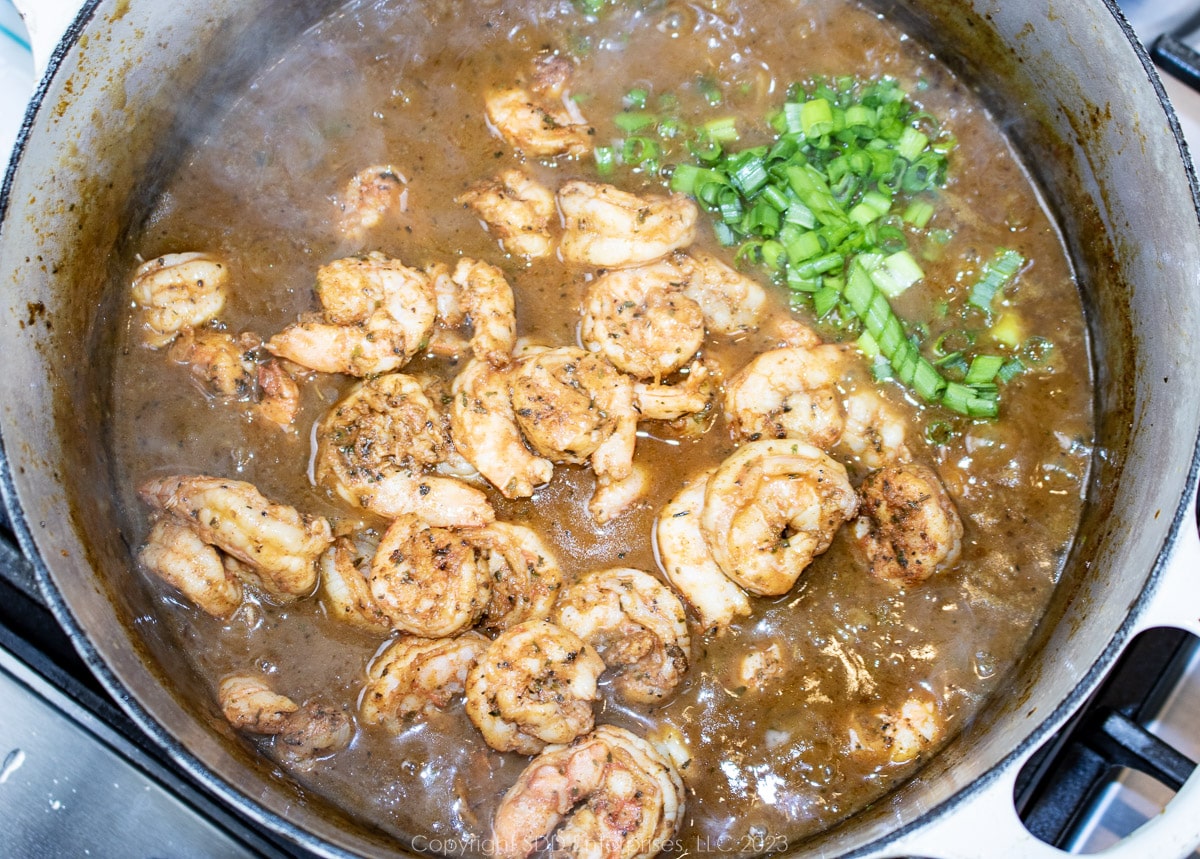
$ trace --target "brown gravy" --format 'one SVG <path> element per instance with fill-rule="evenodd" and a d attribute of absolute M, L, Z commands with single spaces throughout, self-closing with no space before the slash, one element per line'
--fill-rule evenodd
<path fill-rule="evenodd" d="M 754 612 L 722 637 L 693 637 L 693 665 L 678 694 L 658 708 L 628 708 L 606 690 L 596 718 L 644 734 L 674 727 L 694 757 L 683 774 L 689 804 L 676 851 L 756 853 L 793 846 L 882 796 L 921 766 L 848 750 L 847 720 L 919 693 L 934 698 L 947 737 L 969 721 L 1021 651 L 1057 580 L 1078 520 L 1093 438 L 1088 350 L 1080 301 L 1059 235 L 1014 152 L 978 101 L 919 44 L 873 13 L 843 1 L 713 0 L 615 5 L 590 22 L 568 2 L 540 4 L 485 2 L 353 4 L 323 23 L 231 106 L 219 132 L 199 144 L 162 197 L 139 245 L 142 256 L 201 249 L 225 258 L 234 274 L 233 296 L 221 319 L 231 331 L 277 332 L 312 307 L 316 267 L 347 254 L 377 249 L 415 266 L 469 255 L 501 265 L 516 290 L 519 332 L 549 343 L 574 345 L 585 273 L 549 259 L 528 264 L 504 254 L 471 213 L 452 201 L 466 187 L 516 161 L 485 125 L 481 93 L 525 74 L 536 52 L 551 47 L 579 58 L 572 89 L 601 140 L 620 136 L 612 121 L 631 85 L 680 94 L 684 111 L 712 111 L 694 93 L 698 75 L 721 81 L 727 112 L 759 127 L 791 82 L 820 75 L 895 76 L 924 108 L 945 121 L 959 141 L 935 216 L 952 237 L 896 308 L 908 320 L 929 319 L 932 302 L 968 288 L 957 273 L 975 269 L 998 246 L 1016 247 L 1034 264 L 1019 280 L 1019 302 L 1029 333 L 1053 341 L 1052 359 L 1005 386 L 1001 419 L 977 423 L 918 405 L 891 383 L 880 390 L 914 421 L 909 439 L 918 460 L 937 467 L 965 522 L 963 555 L 953 568 L 906 592 L 872 580 L 851 553 L 844 530 L 786 597 L 754 600 Z M 133 489 L 149 475 L 184 471 L 252 481 L 268 497 L 329 518 L 346 530 L 384 525 L 309 481 L 310 428 L 354 380 L 324 375 L 305 385 L 303 411 L 291 435 L 251 418 L 242 406 L 208 402 L 187 379 L 186 370 L 138 344 L 136 324 L 129 321 L 115 379 L 112 451 L 122 485 L 125 531 L 132 546 L 144 540 L 149 523 Z M 356 816 L 420 848 L 479 854 L 496 805 L 528 759 L 489 750 L 458 704 L 395 735 L 360 727 L 350 747 L 295 778 Z M 164 584 L 148 582 L 162 593 L 158 623 L 168 626 L 213 689 L 230 672 L 258 669 L 297 702 L 317 695 L 354 709 L 366 666 L 382 642 L 326 619 L 315 598 L 281 609 L 261 600 L 222 623 L 183 603 Z M 587 469 L 563 466 L 531 500 L 510 502 L 490 492 L 499 518 L 529 524 L 554 545 L 568 580 L 601 566 L 633 566 L 658 573 L 651 536 L 655 515 L 687 475 L 720 461 L 734 449 L 721 419 L 703 437 L 685 440 L 647 424 L 636 457 L 656 474 L 647 502 L 609 526 L 597 529 L 586 508 L 594 480 Z M 334 197 L 354 172 L 376 162 L 394 164 L 408 179 L 407 214 L 371 233 L 369 247 L 348 246 L 338 233 Z M 745 688 L 734 673 L 747 650 L 780 643 L 789 673 L 759 689 Z M 705 346 L 729 375 L 769 345 L 764 334 Z M 591 160 L 526 163 L 552 189 L 570 178 L 596 179 Z M 948 419 L 957 432 L 943 445 L 928 444 L 922 428 Z M 661 189 L 661 180 L 622 172 L 613 180 L 629 190 Z M 455 372 L 445 361 L 420 357 L 407 371 Z M 703 225 L 701 243 L 731 260 Z M 776 313 L 789 313 L 782 288 L 773 288 Z"/>

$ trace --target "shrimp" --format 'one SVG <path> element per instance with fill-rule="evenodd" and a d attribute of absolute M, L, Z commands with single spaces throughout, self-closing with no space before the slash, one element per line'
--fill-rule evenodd
<path fill-rule="evenodd" d="M 157 349 L 170 344 L 180 332 L 188 328 L 198 328 L 216 317 L 224 308 L 228 295 L 228 270 L 224 262 L 209 254 L 190 252 L 164 255 L 146 262 L 137 269 L 131 283 L 132 299 L 143 316 L 143 335 L 147 346 Z"/>
<path fill-rule="evenodd" d="M 879 468 L 887 465 L 911 461 L 912 455 L 906 443 L 907 423 L 899 413 L 877 392 L 871 388 L 863 387 L 847 395 L 844 402 L 846 417 L 844 430 L 835 450 L 855 459 L 867 468 Z"/>
<path fill-rule="evenodd" d="M 351 718 L 342 707 L 334 706 L 318 701 L 312 701 L 301 707 L 286 720 L 285 728 L 276 736 L 275 749 L 285 758 L 303 770 L 311 769 L 318 759 L 325 758 L 349 745 L 354 730 Z"/>
<path fill-rule="evenodd" d="M 407 180 L 400 172 L 387 165 L 376 165 L 361 170 L 349 181 L 340 200 L 336 201 L 342 215 L 340 227 L 344 234 L 353 241 L 358 242 L 364 238 L 367 232 L 376 227 L 392 214 L 405 211 L 407 206 Z"/>
<path fill-rule="evenodd" d="M 463 535 L 441 528 L 435 528 L 411 515 L 403 515 L 394 520 L 385 531 L 370 565 L 370 590 L 377 606 L 391 621 L 393 628 L 418 636 L 436 638 L 451 636 L 473 625 L 483 614 L 491 595 L 489 570 Z"/>
<path fill-rule="evenodd" d="M 494 511 L 483 492 L 455 478 L 425 475 L 426 470 L 449 457 L 452 447 L 439 413 L 416 378 L 400 373 L 393 373 L 360 382 L 334 406 L 316 428 L 317 449 L 314 474 L 318 481 L 333 488 L 344 500 L 388 518 L 413 513 L 435 526 L 478 526 L 494 520 Z"/>
<path fill-rule="evenodd" d="M 323 553 L 319 561 L 321 602 L 327 616 L 347 623 L 365 632 L 384 635 L 391 631 L 391 621 L 375 602 L 366 578 L 355 563 L 355 546 L 348 538 L 340 537 Z"/>
<path fill-rule="evenodd" d="M 452 384 L 451 433 L 456 448 L 479 472 L 508 499 L 530 497 L 537 486 L 547 483 L 553 474 L 553 463 L 530 452 L 523 440 L 512 404 L 508 370 L 499 370 L 479 359 L 471 359 L 462 369 Z"/>
<path fill-rule="evenodd" d="M 558 202 L 565 226 L 560 248 L 563 259 L 567 262 L 607 268 L 630 267 L 658 260 L 675 250 L 688 246 L 695 240 L 698 209 L 690 198 L 683 194 L 638 196 L 609 185 L 576 180 L 565 183 L 558 191 Z"/>
<path fill-rule="evenodd" d="M 738 440 L 794 438 L 828 451 L 842 436 L 846 423 L 845 411 L 838 385 L 842 376 L 845 352 L 843 347 L 827 344 L 810 348 L 788 347 L 771 350 L 757 356 L 726 384 L 724 398 L 724 410 L 733 437 Z"/>
<path fill-rule="evenodd" d="M 710 410 L 716 398 L 721 379 L 720 368 L 715 362 L 707 359 L 698 359 L 691 362 L 680 381 L 672 384 L 644 382 L 634 382 L 635 405 L 640 416 L 645 419 L 667 421 L 676 421 L 690 415 L 700 415 Z"/>
<path fill-rule="evenodd" d="M 333 540 L 330 524 L 324 517 L 301 514 L 295 508 L 269 501 L 251 483 L 208 476 L 173 475 L 149 480 L 139 488 L 140 497 L 153 508 L 172 514 L 186 524 L 205 542 L 215 546 L 261 575 L 268 590 L 282 595 L 303 596 L 311 593 L 316 582 L 316 559 Z"/>
<path fill-rule="evenodd" d="M 255 354 L 261 345 L 261 340 L 249 331 L 235 337 L 227 332 L 210 329 L 188 329 L 181 331 L 167 352 L 169 358 L 177 363 L 187 366 L 193 379 L 205 394 L 226 401 L 251 399 L 256 393 L 258 368 Z"/>
<path fill-rule="evenodd" d="M 555 606 L 553 620 L 594 647 L 606 665 L 617 669 L 613 685 L 627 701 L 650 704 L 659 702 L 679 684 L 688 668 L 691 646 L 684 608 L 674 593 L 651 574 L 632 568 L 614 568 L 590 573 L 565 590 Z"/>
<path fill-rule="evenodd" d="M 467 678 L 466 707 L 467 715 L 483 735 L 488 745 L 499 751 L 513 751 L 523 754 L 537 754 L 546 744 L 568 742 L 591 730 L 594 723 L 592 704 L 598 697 L 597 681 L 604 669 L 604 664 L 593 648 L 570 631 L 543 620 L 523 622 L 506 630 L 494 640 Z"/>
<path fill-rule="evenodd" d="M 692 249 L 688 255 L 677 254 L 676 259 L 686 275 L 682 292 L 699 305 L 703 313 L 707 329 L 712 333 L 729 336 L 742 333 L 756 327 L 767 304 L 767 294 L 762 285 L 732 268 L 711 254 Z"/>
<path fill-rule="evenodd" d="M 557 213 L 554 195 L 550 190 L 521 170 L 508 168 L 493 179 L 478 183 L 456 198 L 456 202 L 473 208 L 485 222 L 507 252 L 529 258 L 544 258 L 553 251 L 551 228 Z"/>
<path fill-rule="evenodd" d="M 258 366 L 256 375 L 260 396 L 257 406 L 257 413 L 267 420 L 285 429 L 293 425 L 299 413 L 301 405 L 301 390 L 296 380 L 281 360 L 272 358 Z"/>
<path fill-rule="evenodd" d="M 603 474 L 597 478 L 595 490 L 588 504 L 589 510 L 597 525 L 604 525 L 618 518 L 644 498 L 650 489 L 650 474 L 648 469 L 635 463 L 629 475 L 620 479 L 614 479 Z"/>
<path fill-rule="evenodd" d="M 365 256 L 340 259 L 318 270 L 316 292 L 324 312 L 318 316 L 309 315 L 268 340 L 266 347 L 272 354 L 316 371 L 365 376 L 395 371 L 408 362 L 427 342 L 436 317 L 436 301 L 433 285 L 428 276 L 380 253 L 374 252 Z"/>
<path fill-rule="evenodd" d="M 728 629 L 736 617 L 750 615 L 751 607 L 746 592 L 723 573 L 709 549 L 702 526 L 705 495 L 709 479 L 715 469 L 710 469 L 687 481 L 661 511 L 655 524 L 654 539 L 660 567 L 668 580 L 683 596 L 695 611 L 705 632 Z"/>
<path fill-rule="evenodd" d="M 594 130 L 585 120 L 564 89 L 572 70 L 569 61 L 561 57 L 552 56 L 540 60 L 529 88 L 513 87 L 488 93 L 485 100 L 485 109 L 492 126 L 507 143 L 526 155 L 536 157 L 565 155 L 577 158 L 591 152 Z"/>
<path fill-rule="evenodd" d="M 741 686 L 760 692 L 767 684 L 777 679 L 785 674 L 784 658 L 780 646 L 776 641 L 764 647 L 752 649 L 745 653 L 739 663 L 737 678 Z"/>
<path fill-rule="evenodd" d="M 483 655 L 489 644 L 488 639 L 477 632 L 469 631 L 453 638 L 429 639 L 412 636 L 401 636 L 393 641 L 371 661 L 367 671 L 367 682 L 360 697 L 359 716 L 362 723 L 382 725 L 394 733 L 399 733 L 406 719 L 417 714 L 428 713 L 448 706 L 455 696 L 463 694 L 468 673 Z"/>
<path fill-rule="evenodd" d="M 859 504 L 844 467 L 811 445 L 791 440 L 764 440 L 745 444 L 721 464 L 708 480 L 702 518 L 707 543 L 715 561 L 727 576 L 747 590 L 758 595 L 779 595 L 787 592 L 814 557 L 827 549 L 838 527 L 856 513 Z"/>
<path fill-rule="evenodd" d="M 699 305 L 681 292 L 682 271 L 671 259 L 632 269 L 622 269 L 604 273 L 590 284 L 585 297 L 580 336 L 585 347 L 608 359 L 614 366 L 638 379 L 658 380 L 684 367 L 702 346 L 705 332 L 703 314 Z"/>
<path fill-rule="evenodd" d="M 871 572 L 876 578 L 903 586 L 918 584 L 956 561 L 960 555 L 963 526 L 954 504 L 934 470 L 913 462 L 879 469 L 868 475 L 859 489 L 862 500 L 861 514 L 854 524 L 853 534 Z"/>
<path fill-rule="evenodd" d="M 543 619 L 548 616 L 561 587 L 562 573 L 553 552 L 535 531 L 523 525 L 503 522 L 494 522 L 481 529 L 463 532 L 472 545 L 485 554 L 491 582 L 491 595 L 481 624 L 487 629 L 502 630 L 526 621 Z"/>
<path fill-rule="evenodd" d="M 515 306 L 513 292 L 502 271 L 496 267 L 481 261 L 464 258 L 459 260 L 451 278 L 460 291 L 463 301 L 463 309 L 472 326 L 471 347 L 476 357 L 484 358 L 494 366 L 505 367 L 511 360 L 516 338 Z"/>
<path fill-rule="evenodd" d="M 498 806 L 493 823 L 494 859 L 525 859 L 553 836 L 558 853 L 588 859 L 648 859 L 666 848 L 681 823 L 685 808 L 684 784 L 673 764 L 648 742 L 623 728 L 604 724 L 573 744 L 550 746 L 529 764 Z"/>
<path fill-rule="evenodd" d="M 258 677 L 247 675 L 231 675 L 222 680 L 218 689 L 218 702 L 224 716 L 234 728 L 252 733 L 272 735 L 280 733 L 286 729 L 289 717 L 299 710 L 299 706 L 289 697 L 275 693 L 265 681 Z"/>
<path fill-rule="evenodd" d="M 851 717 L 847 747 L 853 753 L 883 756 L 893 763 L 900 764 L 912 761 L 937 742 L 944 730 L 934 701 L 925 696 L 910 696 L 898 709 L 885 707 L 869 714 Z"/>
<path fill-rule="evenodd" d="M 193 530 L 166 516 L 154 524 L 145 543 L 138 552 L 138 560 L 146 569 L 178 590 L 189 600 L 211 616 L 226 619 L 242 604 L 243 592 L 240 580 L 226 571 L 218 551 L 207 543 Z"/>

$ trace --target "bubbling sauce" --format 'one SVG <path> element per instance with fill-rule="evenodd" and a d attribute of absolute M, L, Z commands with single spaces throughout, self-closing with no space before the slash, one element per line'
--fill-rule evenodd
<path fill-rule="evenodd" d="M 1083 311 L 1063 245 L 1036 189 L 985 108 L 930 52 L 879 15 L 842 0 L 615 3 L 590 19 L 569 3 L 352 3 L 312 31 L 232 104 L 217 131 L 197 144 L 160 199 L 137 246 L 143 257 L 201 249 L 229 263 L 232 296 L 219 320 L 232 332 L 276 333 L 312 307 L 315 269 L 346 255 L 379 250 L 415 267 L 468 255 L 500 266 L 514 287 L 519 333 L 546 344 L 576 346 L 581 299 L 591 273 L 551 257 L 531 262 L 507 255 L 455 196 L 517 163 L 553 190 L 569 179 L 598 180 L 592 159 L 522 159 L 487 128 L 482 94 L 525 77 L 539 51 L 557 51 L 577 64 L 569 87 L 601 142 L 623 136 L 612 120 L 632 86 L 674 95 L 686 121 L 735 115 L 749 142 L 769 134 L 763 118 L 779 106 L 789 85 L 822 76 L 893 77 L 956 136 L 947 186 L 936 200 L 939 251 L 922 259 L 926 277 L 893 303 L 902 318 L 939 333 L 938 303 L 964 295 L 972 272 L 999 246 L 1016 248 L 1030 262 L 1011 297 L 1029 337 L 1053 342 L 1051 356 L 1005 385 L 1000 419 L 974 422 L 919 403 L 894 382 L 879 383 L 881 394 L 909 420 L 913 458 L 937 469 L 964 522 L 963 554 L 952 567 L 907 590 L 874 580 L 851 550 L 847 525 L 784 597 L 752 599 L 753 612 L 720 635 L 705 635 L 693 621 L 692 666 L 675 694 L 657 706 L 629 706 L 604 686 L 596 720 L 687 747 L 687 811 L 673 851 L 753 852 L 791 846 L 849 816 L 914 774 L 929 752 L 902 763 L 853 741 L 855 727 L 915 696 L 932 704 L 943 740 L 967 724 L 1021 652 L 1058 578 L 1077 525 L 1092 452 L 1091 385 Z M 340 532 L 381 531 L 387 523 L 349 506 L 310 479 L 311 428 L 356 380 L 321 373 L 302 385 L 302 411 L 291 432 L 251 419 L 244 405 L 209 401 L 188 381 L 187 370 L 141 344 L 131 320 L 115 376 L 112 451 L 123 487 L 124 528 L 132 546 L 144 541 L 150 522 L 134 488 L 150 476 L 181 471 L 248 480 L 269 498 L 330 519 Z M 488 749 L 458 701 L 396 733 L 360 725 L 350 746 L 293 777 L 359 818 L 419 848 L 447 838 L 482 853 L 497 804 L 529 759 Z M 318 696 L 353 711 L 379 640 L 326 617 L 315 598 L 280 607 L 254 595 L 228 622 L 204 615 L 154 579 L 161 596 L 160 620 L 215 690 L 227 674 L 257 671 L 296 702 Z M 635 567 L 661 575 L 652 536 L 656 514 L 688 477 L 719 463 L 736 448 L 720 416 L 705 434 L 687 438 L 653 423 L 642 424 L 635 458 L 653 474 L 647 498 L 611 524 L 597 527 L 586 507 L 595 479 L 586 467 L 556 465 L 553 479 L 528 499 L 509 501 L 487 487 L 499 518 L 535 528 L 556 552 L 567 582 L 601 567 Z M 407 180 L 406 210 L 353 245 L 339 231 L 335 199 L 351 175 L 370 164 L 392 164 Z M 734 339 L 708 338 L 704 350 L 729 376 L 776 342 L 764 332 Z M 747 683 L 742 660 L 770 649 L 783 674 Z M 625 170 L 609 180 L 629 191 L 663 193 L 663 177 Z M 422 354 L 404 370 L 454 377 L 455 363 Z M 784 287 L 771 284 L 769 316 L 811 318 L 789 308 Z M 732 263 L 704 221 L 698 245 Z M 715 109 L 702 92 L 716 82 L 723 102 Z M 856 486 L 867 471 L 848 463 Z"/>

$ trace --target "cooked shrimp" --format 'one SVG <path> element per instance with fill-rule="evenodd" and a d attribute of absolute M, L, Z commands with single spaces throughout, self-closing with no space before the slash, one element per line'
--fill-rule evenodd
<path fill-rule="evenodd" d="M 730 379 L 725 388 L 724 409 L 731 432 L 737 440 L 779 439 L 786 438 L 799 439 L 827 451 L 842 437 L 846 421 L 839 384 L 843 372 L 844 348 L 836 345 L 826 344 L 810 348 L 788 347 L 771 350 L 760 354 Z"/>
<path fill-rule="evenodd" d="M 573 744 L 550 746 L 532 761 L 504 797 L 493 818 L 494 859 L 524 859 L 553 837 L 557 853 L 590 859 L 648 859 L 666 848 L 681 823 L 685 807 L 684 785 L 673 764 L 648 742 L 623 728 L 603 725 Z"/>
<path fill-rule="evenodd" d="M 604 525 L 616 519 L 629 510 L 647 495 L 650 489 L 650 472 L 646 467 L 634 464 L 629 474 L 625 478 L 615 479 L 603 474 L 598 476 L 593 495 L 588 504 L 589 511 L 598 525 Z"/>
<path fill-rule="evenodd" d="M 319 561 L 321 602 L 328 617 L 347 623 L 369 633 L 385 635 L 391 630 L 391 621 L 375 602 L 366 578 L 355 563 L 356 548 L 350 539 L 342 537 L 337 539 L 322 555 Z"/>
<path fill-rule="evenodd" d="M 621 269 L 604 273 L 590 284 L 585 297 L 580 336 L 586 348 L 604 356 L 617 368 L 639 379 L 658 380 L 684 367 L 702 346 L 705 332 L 703 314 L 699 305 L 681 291 L 683 271 L 671 259 L 632 269 Z"/>
<path fill-rule="evenodd" d="M 311 593 L 316 581 L 316 559 L 333 540 L 330 523 L 322 517 L 301 514 L 295 508 L 269 501 L 252 485 L 246 482 L 206 476 L 176 475 L 149 480 L 140 487 L 139 494 L 152 507 L 173 514 L 195 531 L 201 539 L 251 567 L 278 593 L 299 596 Z"/>
<path fill-rule="evenodd" d="M 787 592 L 814 557 L 827 549 L 839 526 L 854 515 L 859 504 L 844 467 L 811 445 L 791 440 L 766 440 L 746 443 L 720 465 L 708 480 L 702 518 L 707 543 L 715 561 L 730 579 L 755 594 L 778 595 Z"/>
<path fill-rule="evenodd" d="M 785 674 L 784 658 L 779 644 L 774 642 L 764 647 L 752 649 L 744 654 L 738 665 L 738 680 L 740 685 L 751 690 L 760 691 L 769 683 Z"/>
<path fill-rule="evenodd" d="M 562 573 L 552 550 L 533 529 L 522 525 L 504 522 L 494 522 L 481 529 L 463 532 L 470 542 L 485 555 L 491 583 L 491 595 L 481 624 L 488 629 L 502 630 L 526 621 L 543 619 L 548 616 L 561 587 Z"/>
<path fill-rule="evenodd" d="M 849 750 L 853 753 L 865 753 L 884 756 L 893 763 L 900 764 L 909 762 L 936 743 L 942 733 L 942 726 L 935 702 L 924 696 L 911 696 L 897 709 L 883 708 L 869 714 L 852 717 L 849 729 Z"/>
<path fill-rule="evenodd" d="M 227 721 L 236 729 L 261 734 L 278 734 L 286 728 L 289 717 L 299 710 L 299 706 L 287 696 L 276 694 L 262 678 L 246 675 L 231 675 L 222 681 L 218 690 L 218 703 Z"/>
<path fill-rule="evenodd" d="M 715 400 L 720 382 L 720 368 L 713 360 L 698 359 L 691 362 L 680 381 L 673 383 L 634 382 L 635 405 L 642 419 L 675 421 L 690 415 L 699 415 L 709 410 Z"/>
<path fill-rule="evenodd" d="M 956 561 L 960 554 L 963 526 L 954 504 L 934 470 L 914 462 L 878 469 L 869 475 L 859 489 L 862 498 L 861 513 L 854 526 L 854 536 L 866 559 L 871 573 L 877 578 L 904 586 L 918 584 Z"/>
<path fill-rule="evenodd" d="M 376 604 L 391 621 L 393 628 L 423 637 L 436 638 L 450 636 L 470 627 L 480 618 L 488 603 L 491 591 L 489 571 L 466 538 L 446 529 L 433 527 L 411 515 L 403 515 L 393 521 L 386 530 L 371 562 L 370 588 Z"/>
<path fill-rule="evenodd" d="M 608 268 L 634 266 L 655 261 L 673 251 L 690 245 L 695 240 L 698 209 L 690 198 L 682 194 L 638 196 L 609 185 L 576 180 L 565 183 L 558 192 L 558 202 L 565 226 L 560 248 L 564 261 Z"/>
<path fill-rule="evenodd" d="M 216 317 L 224 307 L 227 299 L 228 270 L 225 264 L 213 256 L 203 253 L 191 252 L 165 255 L 146 262 L 137 269 L 131 283 L 132 299 L 142 313 L 145 343 L 152 348 L 160 348 L 168 344 L 185 328 L 198 328 Z"/>
<path fill-rule="evenodd" d="M 582 156 L 591 152 L 594 129 L 589 126 L 565 90 L 572 68 L 570 61 L 558 56 L 542 57 L 536 64 L 534 78 L 528 88 L 514 87 L 489 93 L 485 101 L 486 112 L 493 127 L 511 146 L 530 156 Z"/>
<path fill-rule="evenodd" d="M 417 378 L 400 373 L 392 373 L 363 381 L 351 389 L 316 427 L 317 448 L 314 473 L 318 481 L 332 487 L 345 501 L 389 518 L 411 513 L 438 527 L 482 525 L 494 519 L 494 512 L 482 491 L 454 478 L 426 475 L 430 467 L 449 458 L 452 448 L 440 415 Z"/>
<path fill-rule="evenodd" d="M 531 497 L 535 488 L 549 481 L 553 472 L 553 463 L 530 452 L 522 437 L 512 403 L 508 370 L 497 370 L 483 360 L 471 359 L 461 370 L 452 385 L 451 428 L 454 443 L 459 452 L 493 485 L 507 498 Z"/>
<path fill-rule="evenodd" d="M 673 592 L 650 574 L 634 568 L 614 568 L 591 572 L 563 591 L 554 609 L 553 620 L 561 626 L 570 630 L 596 649 L 606 666 L 617 669 L 613 684 L 625 700 L 637 703 L 657 703 L 669 694 L 681 681 L 688 668 L 691 646 L 684 608 Z"/>
<path fill-rule="evenodd" d="M 258 366 L 256 379 L 260 390 L 260 397 L 257 407 L 257 414 L 286 430 L 293 425 L 299 413 L 301 405 L 301 390 L 296 380 L 285 366 L 283 362 L 277 359 L 271 359 Z"/>
<path fill-rule="evenodd" d="M 228 574 L 216 549 L 208 544 L 193 530 L 168 516 L 155 522 L 145 543 L 138 552 L 138 559 L 145 568 L 181 592 L 187 599 L 212 616 L 226 619 L 242 604 L 243 592 L 240 580 L 236 576 Z"/>
<path fill-rule="evenodd" d="M 907 424 L 901 415 L 877 392 L 870 388 L 862 387 L 847 396 L 844 401 L 846 416 L 845 427 L 837 449 L 855 459 L 867 468 L 879 468 L 889 464 L 907 462 L 913 457 L 906 444 Z"/>
<path fill-rule="evenodd" d="M 550 190 L 521 170 L 508 168 L 493 179 L 478 183 L 459 196 L 455 201 L 473 208 L 486 223 L 508 253 L 531 258 L 541 258 L 549 255 L 553 248 L 551 228 L 557 213 L 554 195 Z"/>
<path fill-rule="evenodd" d="M 205 328 L 196 330 L 188 328 L 181 331 L 166 353 L 171 360 L 188 367 L 192 377 L 206 395 L 225 400 L 247 400 L 255 396 L 258 368 L 255 354 L 261 345 L 261 340 L 249 331 L 235 337 L 227 332 Z"/>
<path fill-rule="evenodd" d="M 496 750 L 536 755 L 547 743 L 566 743 L 591 730 L 594 722 L 592 703 L 598 698 L 597 681 L 605 666 L 593 648 L 569 631 L 546 621 L 524 622 L 505 630 L 491 644 L 484 655 L 468 676 L 466 692 L 466 712 L 489 745 Z"/>
<path fill-rule="evenodd" d="M 318 759 L 326 757 L 346 747 L 353 736 L 353 724 L 350 717 L 343 708 L 318 701 L 307 703 L 287 718 L 284 729 L 276 736 L 275 747 L 282 756 L 303 770 L 312 767 Z"/>
<path fill-rule="evenodd" d="M 407 205 L 407 180 L 400 172 L 388 165 L 375 165 L 360 171 L 350 180 L 337 204 L 342 213 L 341 230 L 353 241 L 361 241 L 369 231 L 383 222 L 386 217 L 405 210 Z"/>
<path fill-rule="evenodd" d="M 493 265 L 473 259 L 464 258 L 459 260 L 451 278 L 460 291 L 464 311 L 472 326 L 471 347 L 476 357 L 483 358 L 494 366 L 503 367 L 511 360 L 516 338 L 515 304 L 512 290 L 502 271 Z"/>
<path fill-rule="evenodd" d="M 756 327 L 766 307 L 767 294 L 762 285 L 732 268 L 713 255 L 697 250 L 690 250 L 687 256 L 677 254 L 677 262 L 685 272 L 684 294 L 699 305 L 704 315 L 706 327 L 712 334 L 733 335 L 750 330 Z"/>
<path fill-rule="evenodd" d="M 708 480 L 715 469 L 711 469 L 688 480 L 662 510 L 656 522 L 654 537 L 661 568 L 669 581 L 683 596 L 695 611 L 705 632 L 722 630 L 730 626 L 736 617 L 750 615 L 751 608 L 746 592 L 724 574 L 709 550 L 702 526 L 702 517 Z"/>
<path fill-rule="evenodd" d="M 364 376 L 390 372 L 404 365 L 427 343 L 436 315 L 436 300 L 432 283 L 427 275 L 376 252 L 366 256 L 341 259 L 324 266 L 318 271 L 316 291 L 323 308 L 323 316 L 305 318 L 269 339 L 265 347 L 275 355 L 317 371 Z"/>
<path fill-rule="evenodd" d="M 367 682 L 360 697 L 359 712 L 361 721 L 367 724 L 379 724 L 397 733 L 402 729 L 404 720 L 414 715 L 445 708 L 457 696 L 463 694 L 468 673 L 477 663 L 489 645 L 488 639 L 473 630 L 453 638 L 431 639 L 407 636 L 397 638 L 372 660 L 367 671 Z"/>

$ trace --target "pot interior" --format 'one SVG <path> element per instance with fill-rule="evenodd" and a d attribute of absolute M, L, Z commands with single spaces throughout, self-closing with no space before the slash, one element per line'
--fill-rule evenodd
<path fill-rule="evenodd" d="M 175 642 L 156 625 L 151 592 L 130 583 L 131 551 L 116 525 L 113 479 L 104 444 L 110 359 L 123 298 L 107 288 L 126 276 L 115 269 L 189 140 L 209 127 L 255 75 L 340 4 L 331 1 L 279 4 L 258 0 L 212 0 L 201 13 L 179 16 L 168 2 L 93 3 L 70 51 L 59 55 L 5 187 L 5 217 L 0 229 L 0 273 L 8 301 L 0 326 L 13 365 L 0 384 L 7 477 L 4 490 L 26 550 L 35 553 L 56 605 L 92 666 L 112 689 L 129 691 L 134 716 L 198 777 L 227 795 L 247 797 L 252 814 L 297 838 L 315 837 L 364 855 L 388 853 L 393 845 L 319 798 L 308 795 L 233 737 Z M 1177 527 L 1200 420 L 1200 408 L 1186 372 L 1194 363 L 1200 240 L 1189 169 L 1157 83 L 1111 7 L 1094 1 L 1031 11 L 1029 5 L 930 0 L 922 3 L 878 3 L 881 13 L 898 18 L 988 100 L 1051 202 L 1078 273 L 1092 332 L 1098 444 L 1082 530 L 1050 610 L 1008 689 L 908 785 L 820 838 L 815 846 L 831 854 L 865 846 L 943 805 L 1019 748 L 1037 740 L 1042 724 L 1103 669 L 1122 638 L 1124 625 Z"/>

